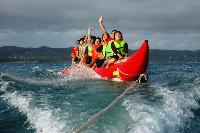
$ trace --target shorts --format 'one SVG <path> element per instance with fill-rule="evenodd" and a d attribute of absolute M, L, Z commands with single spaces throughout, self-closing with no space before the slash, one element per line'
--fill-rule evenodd
<path fill-rule="evenodd" d="M 105 59 L 99 59 L 96 61 L 97 67 L 98 68 L 102 67 L 103 63 L 104 63 Z"/>
<path fill-rule="evenodd" d="M 109 57 L 110 58 L 115 58 L 117 61 L 119 59 L 118 55 L 114 55 Z"/>
<path fill-rule="evenodd" d="M 90 64 L 92 60 L 92 57 L 91 56 L 87 56 L 87 64 Z"/>

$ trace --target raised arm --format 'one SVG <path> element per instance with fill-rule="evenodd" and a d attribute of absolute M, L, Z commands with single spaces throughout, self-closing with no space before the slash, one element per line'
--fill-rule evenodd
<path fill-rule="evenodd" d="M 101 15 L 99 18 L 99 24 L 102 31 L 105 37 L 108 37 L 108 34 L 104 25 L 103 21 L 103 17 Z"/>
<path fill-rule="evenodd" d="M 92 28 L 93 27 L 89 26 L 88 31 L 88 44 L 91 44 L 91 34 Z"/>

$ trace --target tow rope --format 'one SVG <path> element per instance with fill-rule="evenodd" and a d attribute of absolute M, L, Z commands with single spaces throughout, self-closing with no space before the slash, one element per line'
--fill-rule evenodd
<path fill-rule="evenodd" d="M 95 122 L 96 122 L 96 121 L 99 117 L 105 113 L 115 105 L 116 105 L 116 103 L 120 101 L 127 92 L 132 89 L 132 88 L 136 83 L 140 83 L 142 78 L 142 77 L 146 78 L 146 75 L 144 74 L 140 74 L 139 78 L 133 82 L 134 83 L 130 85 L 132 86 L 130 86 L 119 96 L 112 102 L 106 107 L 97 113 L 95 114 L 91 117 L 79 128 L 72 133 L 79 133 L 85 130 L 92 124 Z"/>

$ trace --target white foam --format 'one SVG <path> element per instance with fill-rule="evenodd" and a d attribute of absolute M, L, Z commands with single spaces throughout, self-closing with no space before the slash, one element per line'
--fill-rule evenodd
<path fill-rule="evenodd" d="M 21 76 L 14 75 L 9 73 L 4 73 L 4 76 L 6 76 L 13 79 L 14 80 L 20 81 L 31 84 L 47 85 L 51 85 L 62 86 L 66 84 L 66 81 L 84 80 L 87 79 L 99 79 L 100 77 L 92 69 L 87 67 L 88 66 L 79 65 L 75 65 L 77 66 L 70 66 L 70 71 L 68 75 L 64 76 L 62 76 L 61 72 L 57 72 L 56 70 L 50 69 L 44 70 L 48 73 L 52 73 L 55 75 L 48 75 L 53 77 L 48 78 L 44 79 L 46 78 L 27 77 L 25 78 Z M 44 71 L 38 66 L 32 68 L 33 72 L 38 71 Z"/>
<path fill-rule="evenodd" d="M 166 119 L 165 118 L 168 127 L 173 131 L 177 131 L 177 128 L 184 128 L 186 122 L 193 118 L 193 114 L 190 109 L 194 109 L 199 108 L 199 105 L 197 101 L 196 102 L 196 98 L 200 99 L 200 95 L 198 95 L 200 92 L 200 87 L 194 87 L 194 85 L 192 89 L 184 92 L 180 91 L 182 90 L 170 91 L 170 90 L 166 88 L 158 90 L 158 92 L 156 92 L 162 96 L 163 96 L 163 100 L 164 102 L 163 107 Z"/>
<path fill-rule="evenodd" d="M 39 69 L 40 67 L 39 66 L 35 66 L 31 69 Z"/>
<path fill-rule="evenodd" d="M 0 82 L 1 86 L 0 90 L 4 92 L 5 92 L 9 85 L 9 82 Z"/>
<path fill-rule="evenodd" d="M 197 101 L 200 97 L 200 86 L 198 85 L 190 84 L 190 89 L 183 90 L 179 89 L 173 91 L 166 87 L 158 86 L 154 86 L 152 87 L 156 89 L 155 96 L 162 97 L 161 101 L 156 101 L 159 103 L 150 103 L 146 102 L 139 96 L 135 97 L 131 96 L 126 99 L 123 103 L 128 112 L 130 117 L 134 122 L 132 126 L 131 127 L 130 132 L 139 133 L 158 133 L 171 132 L 175 133 L 180 131 L 180 129 L 183 129 L 187 122 L 189 122 L 194 116 L 191 110 L 192 109 L 196 109 L 200 107 Z M 181 86 L 185 88 L 185 85 Z M 197 82 L 199 81 L 194 81 Z"/>
<path fill-rule="evenodd" d="M 4 73 L 4 76 L 6 76 L 14 80 L 24 82 L 29 84 L 44 85 L 49 85 L 62 86 L 68 83 L 65 82 L 67 81 L 71 81 L 75 79 L 65 78 L 60 78 L 62 77 L 52 79 L 38 78 L 33 78 L 35 77 L 31 78 L 27 77 L 25 78 L 21 76 L 17 76 L 12 74 L 6 73 Z"/>
<path fill-rule="evenodd" d="M 159 125 L 159 119 L 156 115 L 155 112 L 158 111 L 154 108 L 142 102 L 142 100 L 138 100 L 141 98 L 138 98 L 137 100 L 134 98 L 135 99 L 130 98 L 130 99 L 124 101 L 123 104 L 125 106 L 129 113 L 129 115 L 134 122 L 132 126 L 130 126 L 130 133 L 134 132 L 135 133 L 162 133 L 163 131 L 163 130 Z M 136 100 L 137 102 L 135 102 Z"/>
<path fill-rule="evenodd" d="M 66 78 L 75 79 L 90 79 L 99 78 L 101 77 L 97 75 L 94 71 L 94 70 L 86 66 L 82 65 L 73 65 L 69 67 L 69 71 L 67 75 L 66 74 Z"/>
<path fill-rule="evenodd" d="M 53 110 L 52 110 L 48 108 L 39 108 L 31 106 L 30 102 L 31 104 L 32 99 L 29 94 L 28 99 L 26 96 L 22 96 L 17 92 L 12 92 L 14 93 L 8 92 L 7 92 L 0 96 L 0 97 L 7 101 L 10 105 L 15 107 L 19 109 L 19 111 L 25 114 L 26 114 L 27 117 L 29 122 L 30 123 L 32 128 L 35 128 L 37 133 L 60 133 L 71 132 L 72 130 L 70 127 L 69 122 L 63 121 L 55 114 L 53 114 Z M 2 90 L 2 85 L 1 88 Z"/>

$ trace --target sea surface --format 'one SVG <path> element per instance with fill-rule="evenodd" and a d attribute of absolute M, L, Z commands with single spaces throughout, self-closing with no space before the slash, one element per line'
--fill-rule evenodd
<path fill-rule="evenodd" d="M 117 82 L 100 79 L 93 71 L 88 68 L 81 67 L 82 73 L 75 68 L 71 69 L 75 72 L 65 77 L 61 77 L 61 70 L 65 67 L 69 67 L 69 64 L 59 63 L 23 63 L 0 63 L 0 133 L 71 133 L 81 127 L 88 119 L 101 110 L 106 107 L 117 97 L 123 93 L 123 91 L 131 86 L 132 89 L 114 106 L 108 111 L 98 118 L 96 122 L 92 122 L 91 125 L 84 133 L 200 133 L 200 63 L 150 63 L 147 72 L 149 82 L 133 85 L 133 82 Z"/>

